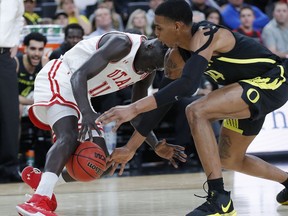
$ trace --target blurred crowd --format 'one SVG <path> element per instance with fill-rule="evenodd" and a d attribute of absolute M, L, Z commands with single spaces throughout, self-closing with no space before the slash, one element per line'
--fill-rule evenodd
<path fill-rule="evenodd" d="M 153 28 L 154 10 L 165 0 L 144 0 L 140 1 L 124 0 L 23 0 L 24 10 L 25 28 L 32 31 L 22 31 L 22 48 L 15 57 L 18 80 L 19 104 L 19 149 L 17 149 L 20 162 L 23 166 L 27 164 L 44 168 L 45 154 L 52 144 L 50 132 L 44 132 L 33 126 L 28 117 L 27 109 L 33 102 L 33 86 L 36 75 L 49 60 L 58 58 L 80 41 L 89 37 L 98 36 L 111 31 L 120 31 L 143 34 L 149 37 L 154 37 Z M 206 20 L 253 38 L 283 59 L 288 58 L 288 9 L 287 0 L 264 0 L 260 1 L 252 0 L 186 0 L 193 12 L 193 22 L 199 22 Z M 186 146 L 188 154 L 192 156 L 196 154 L 193 146 L 193 142 L 185 115 L 185 109 L 186 105 L 218 87 L 209 80 L 203 77 L 203 81 L 196 94 L 175 104 L 171 112 L 176 113 L 173 117 L 165 118 L 166 124 L 162 125 L 162 133 L 167 126 L 174 132 L 172 141 L 176 144 Z M 103 112 L 115 105 L 129 103 L 132 89 L 128 89 L 105 96 L 99 97 L 92 101 L 95 111 Z M 32 26 L 52 26 L 50 25 L 60 26 L 61 30 L 58 36 L 62 38 L 56 47 L 45 53 L 45 46 L 52 42 L 47 32 L 33 32 Z M 0 176 L 0 182 L 11 182 L 20 180 L 19 178 Z M 161 79 L 161 73 L 158 73 L 150 92 L 157 91 L 157 80 Z M 212 125 L 217 138 L 221 124 L 217 122 Z M 0 50 L 6 45 L 0 42 Z M 0 170 L 5 166 L 5 162 L 4 165 L 0 164 Z M 158 129 L 161 134 L 161 123 Z"/>

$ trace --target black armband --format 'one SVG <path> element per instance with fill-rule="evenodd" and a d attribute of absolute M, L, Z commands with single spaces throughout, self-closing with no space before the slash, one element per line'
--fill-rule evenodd
<path fill-rule="evenodd" d="M 154 129 L 166 114 L 172 106 L 174 104 L 168 104 L 168 105 L 160 107 L 154 110 L 144 113 L 141 114 L 136 117 L 136 119 L 131 121 L 132 126 L 144 137 L 147 137 L 151 130 L 152 131 Z M 172 82 L 174 81 L 165 77 L 161 80 L 161 82 L 158 89 L 160 89 Z"/>
<path fill-rule="evenodd" d="M 202 75 L 207 67 L 208 66 L 208 62 L 205 58 L 200 55 L 193 53 L 189 59 L 186 62 L 183 69 L 181 78 L 174 81 L 165 87 L 154 94 L 155 99 L 157 104 L 157 107 L 160 107 L 166 104 L 172 103 L 182 98 L 183 97 L 192 95 L 198 88 L 200 84 Z"/>

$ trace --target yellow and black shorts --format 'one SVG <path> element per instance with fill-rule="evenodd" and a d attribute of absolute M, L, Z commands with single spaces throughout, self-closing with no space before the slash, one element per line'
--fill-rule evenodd
<path fill-rule="evenodd" d="M 288 66 L 279 65 L 278 66 L 264 74 L 260 77 L 256 77 L 252 79 L 242 80 L 238 82 L 243 88 L 242 98 L 249 106 L 250 111 L 251 115 L 249 119 L 227 119 L 223 121 L 223 126 L 234 131 L 247 136 L 252 135 L 257 135 L 260 131 L 264 122 L 266 115 L 271 112 L 281 107 L 287 102 L 288 98 Z"/>

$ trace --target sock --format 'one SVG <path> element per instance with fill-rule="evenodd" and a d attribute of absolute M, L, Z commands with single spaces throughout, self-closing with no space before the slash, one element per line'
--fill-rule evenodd
<path fill-rule="evenodd" d="M 63 179 L 62 172 L 59 176 L 59 178 L 55 186 L 56 187 L 63 184 L 67 183 L 64 178 Z"/>
<path fill-rule="evenodd" d="M 37 188 L 35 193 L 40 195 L 47 196 L 50 198 L 52 197 L 52 194 L 57 181 L 58 181 L 58 176 L 54 173 L 50 172 L 46 172 L 42 174 L 41 180 L 38 187 Z"/>
<path fill-rule="evenodd" d="M 207 180 L 208 184 L 208 187 L 210 191 L 213 190 L 220 192 L 224 192 L 225 191 L 224 189 L 224 185 L 223 178 L 219 178 L 217 179 Z"/>
<path fill-rule="evenodd" d="M 282 183 L 280 183 L 286 187 L 284 188 L 288 188 L 288 178 Z"/>

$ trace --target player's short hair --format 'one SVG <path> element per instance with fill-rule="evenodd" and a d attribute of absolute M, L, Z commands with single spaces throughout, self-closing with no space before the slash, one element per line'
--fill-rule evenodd
<path fill-rule="evenodd" d="M 70 24 L 65 27 L 64 34 L 66 38 L 68 35 L 69 29 L 79 29 L 81 32 L 83 37 L 84 35 L 84 30 L 79 24 L 76 23 Z"/>
<path fill-rule="evenodd" d="M 25 46 L 29 46 L 30 41 L 33 40 L 40 42 L 44 42 L 44 46 L 46 45 L 47 41 L 46 35 L 45 37 L 43 34 L 37 32 L 33 32 L 31 33 L 30 33 L 24 37 L 24 39 L 23 43 Z"/>
<path fill-rule="evenodd" d="M 186 24 L 187 25 L 191 25 L 192 23 L 193 14 L 191 8 L 188 3 L 184 0 L 167 0 L 158 6 L 155 11 L 155 15 L 162 16 L 166 17 L 174 21 L 180 21 Z"/>

